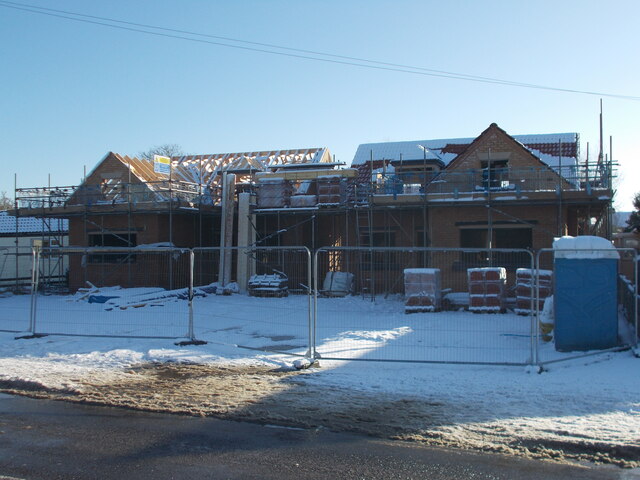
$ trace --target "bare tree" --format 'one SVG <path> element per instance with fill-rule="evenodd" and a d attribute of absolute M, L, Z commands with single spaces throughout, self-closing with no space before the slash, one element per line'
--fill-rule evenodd
<path fill-rule="evenodd" d="M 176 144 L 165 144 L 161 145 L 154 146 L 147 150 L 139 152 L 136 157 L 151 161 L 155 155 L 165 156 L 167 157 L 180 156 L 184 155 L 182 148 Z"/>
<path fill-rule="evenodd" d="M 6 191 L 2 191 L 0 194 L 0 211 L 8 210 L 14 207 L 14 203 L 12 198 L 8 197 Z"/>

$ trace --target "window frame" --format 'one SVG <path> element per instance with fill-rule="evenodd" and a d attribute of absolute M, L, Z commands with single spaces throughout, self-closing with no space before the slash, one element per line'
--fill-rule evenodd
<path fill-rule="evenodd" d="M 90 248 L 97 247 L 112 247 L 117 248 L 124 247 L 132 248 L 137 246 L 137 234 L 134 232 L 125 232 L 121 233 L 115 232 L 105 233 L 88 233 L 87 243 Z M 93 254 L 89 255 L 87 261 L 91 264 L 109 264 L 132 263 L 136 263 L 136 255 L 129 253 L 108 253 L 104 254 Z"/>
<path fill-rule="evenodd" d="M 489 160 L 481 161 L 482 185 L 485 190 L 499 190 L 508 188 L 509 182 L 509 164 L 508 159 L 498 159 L 494 160 Z"/>

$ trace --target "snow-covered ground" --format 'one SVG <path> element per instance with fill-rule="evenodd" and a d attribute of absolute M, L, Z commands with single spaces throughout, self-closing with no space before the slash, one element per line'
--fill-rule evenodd
<path fill-rule="evenodd" d="M 320 367 L 298 372 L 287 371 L 298 357 L 265 350 L 304 354 L 308 348 L 307 297 L 295 296 L 280 299 L 211 295 L 195 298 L 195 336 L 209 344 L 179 347 L 169 339 L 56 336 L 17 340 L 14 333 L 0 332 L 0 388 L 11 391 L 48 393 L 110 404 L 190 413 L 211 414 L 319 428 L 343 429 L 439 444 L 547 457 L 598 460 L 640 467 L 640 362 L 630 351 L 607 353 L 549 365 L 549 370 L 539 375 L 521 367 L 354 361 L 365 358 L 420 360 L 473 360 L 526 362 L 529 354 L 529 318 L 512 315 L 477 315 L 461 312 L 404 315 L 399 299 L 380 299 L 375 303 L 358 298 L 320 299 L 318 310 L 317 349 L 323 357 L 341 357 L 345 360 L 320 360 Z M 119 297 L 106 303 L 88 303 L 86 298 L 57 296 L 39 297 L 37 324 L 41 331 L 78 334 L 108 334 L 185 336 L 188 326 L 187 301 L 176 298 L 157 300 L 158 290 L 114 290 L 99 293 Z M 26 331 L 29 319 L 29 296 L 0 297 L 0 330 Z M 144 364 L 182 365 L 192 373 L 149 376 Z M 558 354 L 549 343 L 540 346 L 548 358 Z"/>

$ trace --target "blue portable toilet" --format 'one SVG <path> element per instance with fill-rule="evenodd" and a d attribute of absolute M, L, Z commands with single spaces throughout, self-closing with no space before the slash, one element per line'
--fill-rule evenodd
<path fill-rule="evenodd" d="M 600 237 L 583 236 L 579 237 L 563 237 L 555 240 L 553 245 L 554 251 L 555 286 L 554 292 L 555 348 L 559 351 L 581 351 L 605 349 L 615 347 L 618 342 L 618 310 L 617 291 L 619 255 L 610 241 Z"/>

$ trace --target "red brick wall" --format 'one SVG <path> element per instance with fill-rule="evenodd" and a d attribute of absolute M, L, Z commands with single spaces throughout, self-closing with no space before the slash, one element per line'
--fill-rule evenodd
<path fill-rule="evenodd" d="M 494 210 L 491 215 L 494 228 L 513 228 L 523 224 L 496 224 L 496 222 L 513 222 L 515 218 L 533 223 L 532 232 L 532 249 L 550 248 L 554 238 L 557 234 L 557 219 L 558 207 L 553 205 L 529 206 L 504 206 L 498 205 L 498 209 L 508 215 L 500 214 Z M 488 217 L 487 208 L 482 205 L 476 207 L 463 205 L 458 207 L 434 207 L 430 209 L 432 229 L 432 247 L 456 248 L 460 247 L 460 227 L 455 224 L 460 223 L 479 222 L 474 228 L 487 228 Z M 568 209 L 564 208 L 564 218 L 566 219 Z"/>
<path fill-rule="evenodd" d="M 185 258 L 173 258 L 173 271 L 171 283 L 169 277 L 169 257 L 165 254 L 142 254 L 136 255 L 135 263 L 118 264 L 114 263 L 92 263 L 81 254 L 71 254 L 69 261 L 70 274 L 69 278 L 71 290 L 87 286 L 86 280 L 96 285 L 147 286 L 157 286 L 165 288 L 180 288 L 186 279 L 186 269 Z M 169 241 L 169 214 L 141 214 L 131 215 L 130 224 L 127 214 L 117 215 L 95 215 L 87 217 L 87 221 L 82 217 L 74 217 L 70 219 L 70 229 L 69 242 L 70 246 L 85 247 L 89 245 L 89 234 L 114 233 L 125 236 L 128 231 L 136 234 L 136 245 L 151 244 Z M 199 246 L 200 229 L 198 215 L 174 215 L 172 220 L 173 226 L 173 244 L 179 247 L 190 247 Z M 219 240 L 219 219 L 204 218 L 202 228 L 202 242 L 204 246 L 215 245 Z"/>

